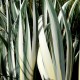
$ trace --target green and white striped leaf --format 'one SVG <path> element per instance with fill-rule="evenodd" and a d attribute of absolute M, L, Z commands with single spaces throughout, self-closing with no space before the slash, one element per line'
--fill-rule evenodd
<path fill-rule="evenodd" d="M 18 47 L 19 59 L 20 70 L 20 74 L 19 77 L 20 75 L 20 80 L 24 80 L 24 76 L 23 71 L 24 71 L 23 60 L 24 56 L 23 49 L 23 35 L 22 22 L 22 17 L 20 12 L 19 19 L 19 26 L 18 39 Z"/>
<path fill-rule="evenodd" d="M 56 80 L 56 78 L 53 65 L 52 62 L 49 50 L 47 44 L 45 36 L 43 27 L 42 28 L 39 34 L 39 44 L 41 52 L 42 58 L 44 63 L 45 69 L 47 73 L 48 77 L 48 79 L 55 79 Z M 39 30 L 41 26 L 43 26 L 43 25 L 42 21 L 39 25 L 38 23 L 38 28 Z M 46 56 L 45 57 L 45 55 L 46 55 Z M 42 74 L 42 73 L 41 72 L 41 74 Z M 45 74 L 44 73 L 44 75 L 45 75 Z"/>
<path fill-rule="evenodd" d="M 70 28 L 69 23 L 67 23 L 67 19 L 65 17 L 64 12 L 61 7 L 60 4 L 59 5 L 61 9 L 62 17 L 65 29 L 66 33 L 66 39 L 67 49 L 67 53 L 66 66 L 66 75 L 65 80 L 71 80 L 72 68 L 72 57 L 73 59 L 72 52 L 72 38 Z"/>
<path fill-rule="evenodd" d="M 46 0 L 48 8 L 49 17 L 50 17 L 51 29 L 53 44 L 54 52 L 56 63 L 57 69 L 58 71 L 57 72 L 59 80 L 64 80 L 65 78 L 65 71 L 64 58 L 63 46 L 61 33 L 59 24 L 57 16 L 55 11 L 52 5 L 51 0 Z"/>
<path fill-rule="evenodd" d="M 75 0 L 71 8 L 69 13 L 68 22 L 72 23 L 72 20 L 75 8 L 76 8 L 76 4 L 77 5 L 79 0 Z"/>
<path fill-rule="evenodd" d="M 46 1 L 43 0 L 42 3 L 43 1 L 42 5 L 43 3 L 43 9 L 42 7 L 43 13 L 43 22 L 44 28 L 47 24 L 47 10 Z"/>
<path fill-rule="evenodd" d="M 17 17 L 19 12 L 16 6 L 14 1 L 11 0 L 10 2 L 10 6 L 12 14 L 13 20 L 15 21 Z"/>
<path fill-rule="evenodd" d="M 64 14 L 66 17 L 66 11 L 71 1 L 72 0 L 68 0 L 67 3 L 66 1 L 62 7 L 63 12 L 64 10 Z M 61 30 L 63 27 L 63 20 L 62 16 L 63 18 L 61 11 L 61 9 L 58 15 L 58 20 L 60 25 L 61 23 Z"/>
<path fill-rule="evenodd" d="M 27 15 L 27 11 L 26 11 L 26 39 L 25 40 L 26 40 L 26 58 L 27 58 L 27 62 L 26 62 L 27 69 L 29 70 L 26 72 L 27 76 L 31 80 L 33 79 L 33 71 L 34 71 L 34 66 L 35 64 L 33 63 L 33 59 L 34 59 L 32 55 L 32 52 L 31 52 L 30 26 L 29 26 L 28 15 Z M 29 72 L 28 72 L 29 71 Z"/>
<path fill-rule="evenodd" d="M 11 36 L 11 57 L 12 61 L 13 73 L 13 77 L 16 77 L 16 69 L 15 62 L 15 58 L 14 47 L 13 40 Z"/>
<path fill-rule="evenodd" d="M 36 0 L 33 0 L 33 31 L 32 35 L 33 33 L 32 40 L 32 54 L 33 58 L 32 56 L 33 67 L 35 67 L 35 65 L 37 58 L 38 46 L 38 18 L 37 13 Z M 33 68 L 33 70 L 34 70 L 34 69 Z"/>

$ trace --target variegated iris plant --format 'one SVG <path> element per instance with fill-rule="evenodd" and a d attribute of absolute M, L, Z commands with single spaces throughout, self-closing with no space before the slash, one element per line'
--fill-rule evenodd
<path fill-rule="evenodd" d="M 40 74 L 41 79 L 44 80 L 71 80 L 72 76 L 73 69 L 73 65 L 79 56 L 78 79 L 79 80 L 80 80 L 80 50 L 79 46 L 80 44 L 78 36 L 78 34 L 74 35 L 74 37 L 73 39 L 72 29 L 75 29 L 72 27 L 76 27 L 76 26 L 73 26 L 75 21 L 74 22 L 74 17 L 80 13 L 80 1 L 78 0 L 68 0 L 64 1 L 64 5 L 63 3 L 62 5 L 60 0 L 0 0 L 0 45 L 1 49 L 0 56 L 0 73 L 1 79 L 8 80 L 40 80 L 35 76 L 39 76 L 37 74 L 36 68 L 38 67 L 38 70 Z M 77 47 L 79 49 L 76 51 Z M 39 12 L 42 11 L 41 13 Z M 80 26 L 77 26 L 78 27 L 80 27 Z"/>

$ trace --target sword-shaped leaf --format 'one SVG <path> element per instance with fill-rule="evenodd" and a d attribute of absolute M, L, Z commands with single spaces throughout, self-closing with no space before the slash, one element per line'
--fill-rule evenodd
<path fill-rule="evenodd" d="M 40 29 L 42 27 L 42 28 L 39 34 L 39 46 L 40 46 L 40 51 L 41 51 L 42 58 L 44 63 L 45 69 L 46 71 L 48 76 L 48 79 L 53 79 L 56 80 L 56 76 L 55 76 L 54 68 L 52 63 L 51 56 L 50 56 L 50 53 L 48 48 L 48 46 L 46 41 L 45 34 L 44 34 L 44 30 L 42 26 L 43 26 L 42 20 L 40 24 L 38 24 L 38 29 Z M 39 68 L 41 67 L 38 64 Z M 43 74 L 43 72 L 41 74 Z M 45 74 L 44 74 L 45 75 Z M 44 76 L 45 77 L 45 76 Z"/>
<path fill-rule="evenodd" d="M 65 78 L 65 70 L 64 59 L 64 55 L 63 46 L 62 39 L 61 32 L 58 20 L 57 15 L 52 5 L 51 0 L 46 0 L 47 3 L 49 16 L 50 18 L 51 29 L 53 44 L 54 52 L 56 63 L 57 68 L 57 72 L 59 80 L 64 80 Z"/>

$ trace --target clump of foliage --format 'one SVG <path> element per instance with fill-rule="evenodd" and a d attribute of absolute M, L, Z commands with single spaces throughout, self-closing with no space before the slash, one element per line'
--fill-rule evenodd
<path fill-rule="evenodd" d="M 20 80 L 40 80 L 38 79 L 45 80 L 73 80 L 74 74 L 73 75 L 74 69 L 74 65 L 78 60 L 78 65 L 75 66 L 78 68 L 77 74 L 78 73 L 77 79 L 80 80 L 80 34 L 79 30 L 80 28 L 79 24 L 80 20 L 80 1 L 78 0 L 66 0 L 63 2 L 59 0 L 0 0 L 0 39 L 1 43 L 0 50 L 1 48 L 0 57 L 0 75 L 1 79 L 8 80 L 15 80 L 13 79 Z"/>

